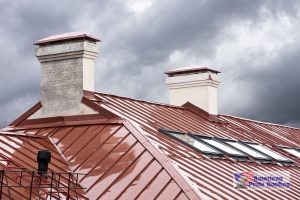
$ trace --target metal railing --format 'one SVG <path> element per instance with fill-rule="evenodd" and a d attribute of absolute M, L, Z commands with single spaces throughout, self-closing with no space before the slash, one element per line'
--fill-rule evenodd
<path fill-rule="evenodd" d="M 14 199 L 18 198 L 27 199 L 71 199 L 87 199 L 84 195 L 84 188 L 79 185 L 78 180 L 78 176 L 83 175 L 79 173 L 61 173 L 51 172 L 41 175 L 41 173 L 36 171 L 22 170 L 18 170 L 14 169 L 10 170 L 6 169 L 7 170 L 2 169 L 0 172 L 0 199 Z"/>

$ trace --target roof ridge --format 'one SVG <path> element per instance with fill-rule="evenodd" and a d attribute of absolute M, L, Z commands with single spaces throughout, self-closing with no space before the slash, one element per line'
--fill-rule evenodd
<path fill-rule="evenodd" d="M 278 124 L 276 123 L 267 122 L 256 120 L 246 118 L 234 116 L 232 115 L 223 114 L 219 114 L 219 116 L 229 117 L 237 119 L 239 119 L 252 122 L 259 123 L 259 124 L 272 125 L 285 128 L 300 130 L 300 128 L 290 126 Z"/>
<path fill-rule="evenodd" d="M 142 134 L 138 127 L 137 127 L 129 120 L 124 119 L 123 122 L 124 125 L 136 138 L 144 147 L 161 165 L 175 182 L 178 186 L 189 199 L 201 199 L 201 197 L 198 190 L 194 189 L 187 181 L 185 177 L 172 165 L 170 160 L 162 153 L 146 138 L 144 134 Z"/>
<path fill-rule="evenodd" d="M 182 109 L 186 110 L 187 109 L 182 106 L 177 106 L 165 103 L 161 103 L 157 102 L 144 100 L 135 98 L 127 97 L 125 96 L 112 94 L 100 92 L 93 92 L 98 95 L 103 95 L 115 97 L 125 99 L 141 102 L 147 103 L 149 104 L 153 104 L 163 106 L 175 108 Z"/>

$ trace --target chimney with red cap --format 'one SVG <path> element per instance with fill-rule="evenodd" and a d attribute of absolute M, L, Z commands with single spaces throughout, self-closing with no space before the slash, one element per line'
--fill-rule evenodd
<path fill-rule="evenodd" d="M 94 91 L 94 62 L 99 52 L 96 43 L 100 40 L 83 32 L 74 32 L 57 35 L 53 35 L 42 39 L 35 42 L 36 48 L 36 55 L 41 65 L 41 98 L 42 108 L 30 118 L 38 118 L 58 116 L 65 116 L 85 114 L 92 114 L 95 112 L 81 103 L 84 90 L 90 91 Z"/>

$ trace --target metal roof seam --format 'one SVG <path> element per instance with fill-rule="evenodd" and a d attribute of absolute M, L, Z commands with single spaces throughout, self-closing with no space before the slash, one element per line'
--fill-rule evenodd
<path fill-rule="evenodd" d="M 191 199 L 200 199 L 198 192 L 200 191 L 195 191 L 186 181 L 180 173 L 180 172 L 175 169 L 173 165 L 169 162 L 168 158 L 166 157 L 155 147 L 145 138 L 143 145 L 157 160 L 165 169 L 176 182 L 181 189 L 185 192 L 185 194 L 190 191 L 192 191 L 187 196 Z M 141 134 L 130 122 L 126 120 L 124 123 L 125 127 L 128 128 L 131 133 L 139 140 L 139 138 L 143 138 L 146 137 Z"/>
<path fill-rule="evenodd" d="M 130 133 L 126 133 L 128 134 L 120 140 L 120 142 L 116 145 L 108 152 L 106 153 L 108 154 L 114 151 L 118 146 L 119 145 L 130 135 Z M 99 160 L 91 170 L 90 168 L 90 171 L 94 169 L 97 165 L 103 161 L 106 157 L 104 155 L 103 159 Z M 126 153 L 123 154 L 123 155 L 118 158 L 119 161 Z M 115 165 L 117 161 L 109 168 L 109 169 L 113 167 Z M 86 177 L 85 175 L 81 180 L 81 181 L 85 179 Z M 130 148 L 130 149 L 133 148 L 134 145 L 133 144 Z M 104 174 L 101 176 L 104 176 L 105 172 Z M 101 178 L 100 176 L 98 180 Z M 109 171 L 108 169 L 106 172 L 106 174 L 108 170 Z M 90 189 L 93 187 L 88 188 Z"/>
<path fill-rule="evenodd" d="M 107 142 L 110 138 L 112 138 L 115 133 L 123 127 L 121 125 L 116 131 L 103 141 L 103 143 L 98 145 L 98 147 L 88 156 L 86 158 L 82 163 L 82 164 L 87 160 L 88 160 L 91 155 L 92 154 L 99 150 L 102 147 L 100 146 Z M 103 158 L 96 163 L 94 167 L 90 169 L 90 171 L 94 169 L 97 165 L 99 163 L 104 159 L 105 159 L 105 155 Z M 73 170 L 75 171 L 79 170 L 77 169 L 82 165 L 79 165 Z M 108 152 L 105 154 L 109 154 L 115 147 L 116 149 L 116 146 Z M 86 177 L 85 175 L 84 177 L 82 177 L 81 181 Z M 126 138 L 124 137 L 122 140 L 123 140 Z M 126 136 L 129 134 L 128 132 Z"/>
<path fill-rule="evenodd" d="M 67 163 L 68 167 L 68 171 L 71 172 L 72 171 L 70 167 L 69 162 L 67 162 L 67 159 L 61 151 L 61 149 L 56 145 L 54 140 L 50 137 L 48 135 L 48 139 L 50 140 L 57 152 L 59 152 L 62 158 L 64 159 L 65 163 Z"/>
<path fill-rule="evenodd" d="M 115 184 L 115 180 L 116 181 L 126 173 L 126 170 L 125 170 L 119 174 L 106 188 L 98 198 L 99 199 L 107 192 L 108 192 L 111 187 Z M 130 164 L 127 168 L 127 169 L 131 167 L 130 166 L 134 165 L 135 162 L 142 156 L 143 156 L 146 151 L 145 149 L 144 151 L 139 154 Z M 133 149 L 133 148 L 138 142 L 139 141 L 135 142 L 135 144 L 131 146 L 131 148 L 126 152 L 128 152 Z M 118 161 L 116 161 L 107 171 L 107 172 L 112 168 L 113 168 Z M 104 174 L 98 179 L 98 180 L 102 178 L 103 175 L 104 177 Z M 119 159 L 120 160 L 122 159 L 122 155 Z M 120 196 L 122 193 L 123 192 L 120 192 Z M 124 157 L 125 155 L 127 153 L 124 153 Z M 148 162 L 147 167 L 149 164 Z M 97 182 L 98 181 L 94 182 L 97 183 Z M 141 172 L 143 171 L 142 169 Z"/>
<path fill-rule="evenodd" d="M 84 133 L 84 132 L 89 131 L 87 130 L 91 127 L 89 126 L 87 126 L 83 132 L 82 131 L 82 135 L 81 133 L 78 139 L 77 137 L 76 140 L 80 139 L 80 137 L 82 137 Z M 65 148 L 62 152 L 64 155 L 65 151 L 67 151 L 70 147 L 72 144 L 73 146 L 73 142 L 69 144 L 68 145 L 68 146 L 63 147 Z"/>
<path fill-rule="evenodd" d="M 94 150 L 93 152 L 90 152 L 90 154 L 88 154 L 84 160 L 79 165 L 73 169 L 73 171 L 77 171 L 81 166 L 83 164 L 89 159 L 91 155 L 98 151 L 101 147 L 101 145 L 102 145 L 111 138 L 114 134 L 112 134 L 104 140 L 103 143 L 99 144 L 98 145 Z M 120 125 L 114 133 L 118 131 L 123 127 L 121 126 Z"/>
<path fill-rule="evenodd" d="M 139 193 L 136 197 L 136 199 L 138 199 L 142 193 L 143 193 L 147 186 L 148 187 L 151 183 L 155 182 L 154 181 L 162 171 L 166 171 L 165 170 L 162 166 L 161 168 L 152 178 L 148 183 L 148 184 L 144 186 L 144 187 Z"/>
<path fill-rule="evenodd" d="M 148 162 L 138 174 L 134 179 L 133 178 L 131 182 L 130 180 L 130 183 L 126 186 L 128 187 L 124 188 L 122 192 L 121 191 L 117 198 L 123 194 L 124 192 L 125 191 L 131 186 L 134 181 L 136 181 L 136 178 L 140 176 L 145 170 L 146 169 L 155 161 L 155 160 L 154 156 L 151 160 L 151 161 Z M 146 152 L 146 148 L 133 162 L 129 165 L 127 169 L 134 164 L 134 162 L 140 158 L 140 157 L 144 155 L 144 152 Z M 126 170 L 120 174 L 117 179 L 122 176 L 125 172 Z M 107 187 L 106 191 L 108 191 L 113 183 L 108 187 Z M 140 193 L 141 193 L 144 191 L 142 190 Z M 138 139 L 137 142 L 138 144 Z"/>
<path fill-rule="evenodd" d="M 170 179 L 163 187 L 163 189 L 162 187 L 158 194 L 154 197 L 154 199 L 158 199 L 158 198 L 160 195 L 166 188 L 172 180 L 172 178 L 170 178 Z"/>
<path fill-rule="evenodd" d="M 87 145 L 83 145 L 77 152 L 78 153 L 76 153 L 69 158 L 69 160 L 71 160 L 81 152 L 83 148 L 84 149 L 86 146 Z M 102 132 L 103 131 L 105 127 L 103 126 L 101 130 L 98 131 L 98 134 Z M 93 138 L 92 136 L 88 142 L 87 140 L 87 144 L 91 142 L 91 141 L 95 139 Z"/>

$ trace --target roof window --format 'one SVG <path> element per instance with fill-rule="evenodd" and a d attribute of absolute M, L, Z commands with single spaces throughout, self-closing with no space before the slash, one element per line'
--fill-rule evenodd
<path fill-rule="evenodd" d="M 229 156 L 240 157 L 245 157 L 247 156 L 243 153 L 221 142 L 211 137 L 212 138 L 199 136 L 194 135 L 198 140 L 215 148 L 222 152 L 229 154 Z"/>
<path fill-rule="evenodd" d="M 283 164 L 291 164 L 292 161 L 273 151 L 268 148 L 257 143 L 250 142 L 246 142 L 230 139 L 213 137 L 209 136 L 195 134 L 185 133 L 177 131 L 173 131 L 162 129 L 160 131 L 170 136 L 180 142 L 188 145 L 193 148 L 198 150 L 207 155 L 215 155 L 220 156 L 227 155 L 236 159 L 243 160 L 249 159 L 249 157 L 263 162 L 270 162 L 274 160 Z M 284 148 L 284 150 L 300 158 L 300 149 Z"/>
<path fill-rule="evenodd" d="M 229 141 L 224 141 L 228 144 L 234 147 L 256 159 L 263 160 L 270 160 L 270 158 L 262 154 L 255 150 L 248 147 L 242 143 L 241 143 L 237 141 L 231 140 L 227 140 Z"/>
<path fill-rule="evenodd" d="M 222 153 L 221 153 L 215 149 L 211 147 L 210 146 L 200 142 L 193 137 L 192 137 L 188 134 L 183 134 L 185 133 L 175 131 L 171 131 L 161 130 L 163 132 L 171 136 L 181 142 L 183 142 L 194 148 L 195 148 L 205 154 L 212 155 L 222 155 Z"/>
<path fill-rule="evenodd" d="M 300 158 L 300 150 L 299 149 L 289 148 L 282 148 L 283 150 L 299 158 Z"/>
<path fill-rule="evenodd" d="M 280 155 L 265 147 L 259 144 L 255 143 L 243 143 L 251 147 L 256 150 L 257 150 L 270 157 L 277 161 L 287 162 L 291 162 L 290 160 Z"/>

